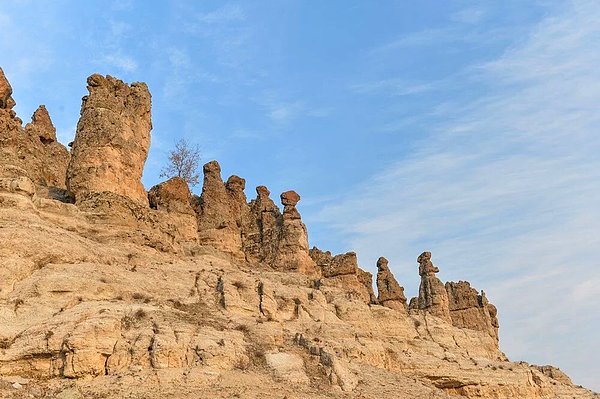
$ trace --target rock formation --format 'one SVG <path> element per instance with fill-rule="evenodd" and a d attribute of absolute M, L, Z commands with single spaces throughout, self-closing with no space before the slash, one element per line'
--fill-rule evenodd
<path fill-rule="evenodd" d="M 431 252 L 424 252 L 418 257 L 417 261 L 419 264 L 419 274 L 421 277 L 421 281 L 419 289 L 418 305 L 419 309 L 425 310 L 435 316 L 451 322 L 448 296 L 444 284 L 434 275 L 440 271 L 431 261 Z"/>
<path fill-rule="evenodd" d="M 77 200 L 72 202 L 69 191 L 49 184 L 60 184 L 60 172 L 42 168 L 57 164 L 48 149 L 58 145 L 46 108 L 39 108 L 25 130 L 12 110 L 11 88 L 0 72 L 0 398 L 73 398 L 209 398 L 256 397 L 265 399 L 332 398 L 366 398 L 599 399 L 597 394 L 575 385 L 558 368 L 510 362 L 498 347 L 496 308 L 465 282 L 440 284 L 428 252 L 419 257 L 421 281 L 420 294 L 407 313 L 405 296 L 383 257 L 378 262 L 379 305 L 372 291 L 372 275 L 360 269 L 355 252 L 336 255 L 314 248 L 309 251 L 306 230 L 296 206 L 301 196 L 291 191 L 282 194 L 283 213 L 271 199 L 266 187 L 257 187 L 257 198 L 246 203 L 244 179 L 233 175 L 223 184 L 218 163 L 206 164 L 202 197 L 193 199 L 185 182 L 177 177 L 157 185 L 141 198 L 139 180 L 147 147 L 142 143 L 150 129 L 149 95 L 143 83 L 129 86 L 113 78 L 95 75 L 90 78 L 90 96 L 84 103 L 74 150 L 77 158 L 69 166 L 69 186 L 76 190 Z M 127 161 L 126 150 L 134 151 Z"/>
<path fill-rule="evenodd" d="M 483 291 L 480 294 L 465 281 L 461 281 L 457 283 L 453 282 L 448 282 L 444 285 L 448 295 L 450 316 L 453 325 L 460 328 L 466 328 L 474 330 L 483 331 L 498 340 L 498 330 L 499 326 L 497 316 L 497 311 L 494 305 L 489 303 Z"/>
<path fill-rule="evenodd" d="M 380 257 L 377 262 L 377 267 L 378 271 L 377 276 L 378 302 L 383 305 L 390 308 L 403 311 L 407 310 L 406 298 L 404 294 L 404 288 L 399 285 L 388 266 L 388 261 L 385 257 Z"/>
<path fill-rule="evenodd" d="M 0 109 L 4 109 L 10 111 L 16 104 L 12 96 L 13 91 L 11 86 L 5 75 L 1 67 L 0 69 Z"/>
<path fill-rule="evenodd" d="M 306 228 L 296 207 L 297 204 L 300 200 L 300 196 L 294 191 L 288 191 L 281 194 L 281 201 L 284 207 L 281 224 L 281 231 L 279 237 L 277 252 L 274 263 L 275 267 L 283 270 L 296 271 L 310 275 L 317 275 L 317 269 L 315 264 L 309 254 L 308 236 Z"/>
<path fill-rule="evenodd" d="M 248 260 L 255 263 L 259 263 L 274 264 L 276 256 L 281 229 L 282 216 L 280 210 L 270 197 L 270 191 L 264 186 L 257 186 L 256 191 L 257 195 L 256 199 L 252 200 L 249 205 L 250 211 L 250 220 L 243 230 L 243 249 Z"/>
<path fill-rule="evenodd" d="M 39 188 L 39 194 L 48 193 L 48 188 L 65 188 L 65 181 L 66 169 L 69 158 L 69 154 L 65 147 L 56 141 L 56 132 L 45 106 L 41 105 L 33 114 L 32 121 L 23 129 L 21 120 L 12 109 L 16 103 L 11 97 L 12 89 L 2 70 L 0 68 L 0 176 L 13 177 L 25 176 L 32 180 Z"/>
<path fill-rule="evenodd" d="M 174 177 L 164 182 L 159 184 L 151 188 L 148 193 L 148 198 L 151 209 L 164 210 L 170 212 L 174 212 L 190 214 L 194 215 L 194 211 L 192 205 L 192 196 L 186 181 L 179 177 Z"/>
<path fill-rule="evenodd" d="M 148 205 L 147 194 L 141 182 L 142 173 L 150 145 L 151 117 L 151 96 L 145 83 L 133 83 L 131 86 L 113 77 L 94 74 L 87 79 L 89 95 L 83 98 L 81 112 L 67 173 L 67 186 L 76 196 L 77 200 L 89 193 L 97 193 L 108 192 L 124 196 L 141 205 Z"/>
<path fill-rule="evenodd" d="M 372 274 L 361 269 L 358 264 L 356 253 L 350 252 L 333 256 L 330 251 L 322 251 L 314 246 L 309 252 L 312 259 L 320 270 L 321 280 L 321 285 L 334 286 L 346 290 L 349 296 L 358 298 L 366 303 L 375 303 L 376 299 L 373 290 Z"/>
<path fill-rule="evenodd" d="M 236 185 L 232 183 L 228 189 L 221 178 L 221 169 L 217 161 L 211 161 L 203 166 L 204 176 L 202 191 L 197 209 L 199 242 L 202 245 L 211 246 L 230 255 L 239 260 L 244 260 L 245 256 L 242 250 L 240 209 L 245 203 L 238 203 L 239 195 L 235 189 Z"/>

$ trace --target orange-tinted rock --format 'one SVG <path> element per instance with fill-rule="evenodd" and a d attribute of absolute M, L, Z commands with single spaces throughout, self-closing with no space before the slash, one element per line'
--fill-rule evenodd
<path fill-rule="evenodd" d="M 113 77 L 94 74 L 87 79 L 89 95 L 83 98 L 80 120 L 78 124 L 67 175 L 67 186 L 79 198 L 89 193 L 110 192 L 126 197 L 142 205 L 148 205 L 147 194 L 141 182 L 142 173 L 150 145 L 151 117 L 151 96 L 145 83 L 127 84 Z"/>
<path fill-rule="evenodd" d="M 178 177 L 174 177 L 151 188 L 148 194 L 149 203 L 151 208 L 159 210 L 165 210 L 169 212 L 175 212 L 189 214 L 194 214 L 194 211 L 192 207 L 192 197 L 188 185 L 184 179 Z"/>
<path fill-rule="evenodd" d="M 12 88 L 3 71 L 0 67 L 0 109 L 5 109 L 10 110 L 16 105 L 14 100 L 12 98 Z"/>

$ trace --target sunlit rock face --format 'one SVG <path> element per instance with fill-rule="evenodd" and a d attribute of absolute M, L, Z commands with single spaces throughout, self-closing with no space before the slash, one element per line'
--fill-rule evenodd
<path fill-rule="evenodd" d="M 89 193 L 109 192 L 123 196 L 141 205 L 148 205 L 147 194 L 141 182 L 142 173 L 150 145 L 151 117 L 151 95 L 145 83 L 134 83 L 129 85 L 113 77 L 94 74 L 87 79 L 89 95 L 83 98 L 81 113 L 73 146 L 67 176 L 67 187 L 79 199 Z"/>

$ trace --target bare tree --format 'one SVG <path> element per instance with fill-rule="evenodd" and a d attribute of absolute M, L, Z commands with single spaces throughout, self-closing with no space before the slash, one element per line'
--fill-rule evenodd
<path fill-rule="evenodd" d="M 200 158 L 200 150 L 198 145 L 191 145 L 186 139 L 182 138 L 175 144 L 175 149 L 170 152 L 169 158 L 169 162 L 161 171 L 160 177 L 172 178 L 173 177 L 179 177 L 186 181 L 189 186 L 195 186 L 199 184 L 199 176 L 198 169 Z"/>

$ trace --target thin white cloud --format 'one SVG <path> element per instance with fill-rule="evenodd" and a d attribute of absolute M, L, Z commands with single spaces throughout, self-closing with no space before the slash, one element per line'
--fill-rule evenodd
<path fill-rule="evenodd" d="M 596 2 L 577 2 L 542 20 L 529 34 L 494 61 L 473 69 L 482 85 L 490 88 L 489 94 L 469 102 L 445 104 L 436 111 L 448 120 L 417 146 L 412 155 L 388 166 L 377 175 L 355 188 L 353 197 L 324 208 L 319 217 L 352 238 L 352 249 L 357 251 L 364 265 L 372 265 L 379 255 L 386 255 L 409 293 L 414 294 L 418 284 L 415 258 L 422 250 L 431 249 L 441 270 L 440 277 L 447 280 L 470 279 L 478 289 L 483 288 L 500 309 L 502 347 L 512 358 L 555 364 L 570 373 L 576 382 L 598 389 L 600 337 L 596 332 L 600 327 L 600 211 L 597 200 L 600 196 L 600 113 L 596 110 L 600 100 L 600 53 L 597 48 L 600 38 L 600 4 Z M 585 341 L 585 345 L 573 344 L 573 336 Z"/>
<path fill-rule="evenodd" d="M 225 5 L 212 11 L 204 13 L 199 13 L 197 16 L 197 20 L 204 23 L 210 24 L 214 24 L 227 22 L 234 21 L 242 21 L 246 19 L 244 11 L 239 5 L 235 4 L 225 4 Z"/>
<path fill-rule="evenodd" d="M 130 56 L 125 55 L 116 53 L 118 54 L 110 54 L 103 57 L 100 62 L 103 64 L 115 67 L 120 69 L 125 72 L 133 72 L 138 69 L 138 63 Z"/>

